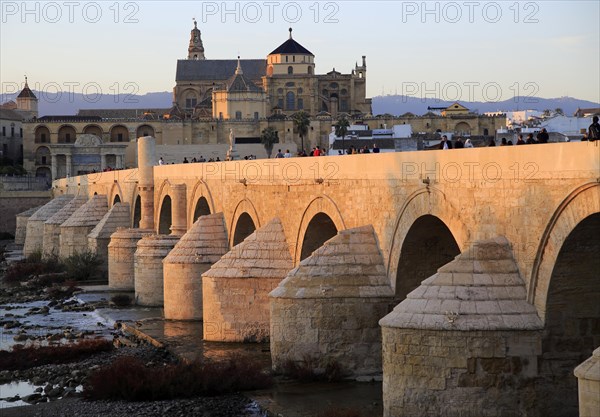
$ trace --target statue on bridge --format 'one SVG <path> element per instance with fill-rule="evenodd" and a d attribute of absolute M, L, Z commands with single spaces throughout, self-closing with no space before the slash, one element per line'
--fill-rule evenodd
<path fill-rule="evenodd" d="M 238 160 L 239 158 L 237 151 L 235 148 L 235 135 L 233 129 L 230 129 L 229 137 L 230 147 L 228 151 L 227 152 L 226 159 L 227 161 Z"/>

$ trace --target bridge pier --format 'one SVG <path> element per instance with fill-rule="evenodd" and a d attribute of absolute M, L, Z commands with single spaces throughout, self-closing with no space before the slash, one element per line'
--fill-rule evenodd
<path fill-rule="evenodd" d="M 77 253 L 81 253 L 89 250 L 88 243 L 88 235 L 92 230 L 100 221 L 108 211 L 107 195 L 94 195 L 90 200 L 76 210 L 60 227 L 60 248 L 59 253 L 61 258 L 66 258 Z"/>
<path fill-rule="evenodd" d="M 71 201 L 44 223 L 43 240 L 43 252 L 44 256 L 58 256 L 60 251 L 60 240 L 61 224 L 70 218 L 73 213 L 88 201 L 87 195 L 79 195 L 74 197 Z"/>
<path fill-rule="evenodd" d="M 387 278 L 382 256 L 378 246 L 374 230 L 371 225 L 341 231 L 293 269 L 270 295 L 271 327 L 271 354 L 274 370 L 282 370 L 288 361 L 299 362 L 310 356 L 321 370 L 330 364 L 338 364 L 345 375 L 374 377 L 381 375 L 381 335 L 377 321 L 390 310 L 394 294 Z"/>
<path fill-rule="evenodd" d="M 57 197 L 56 197 L 43 206 L 28 219 L 23 252 L 26 257 L 36 252 L 41 252 L 43 244 L 44 223 L 73 199 L 73 195 L 62 195 Z"/>
<path fill-rule="evenodd" d="M 108 268 L 108 247 L 111 235 L 120 227 L 127 227 L 130 223 L 130 207 L 128 203 L 116 203 L 105 215 L 88 235 L 88 246 L 90 251 L 96 254 L 101 263 L 100 268 L 103 272 L 107 272 Z"/>
<path fill-rule="evenodd" d="M 163 306 L 164 302 L 163 260 L 174 247 L 180 237 L 172 235 L 145 235 L 137 242 L 137 249 L 134 256 L 134 283 L 136 304 L 147 306 Z"/>
<path fill-rule="evenodd" d="M 228 251 L 228 243 L 227 234 L 223 212 L 215 214 L 201 216 L 190 229 L 179 241 L 163 261 L 164 277 L 164 313 L 165 319 L 182 320 L 202 320 L 203 315 L 202 275 Z"/>
<path fill-rule="evenodd" d="M 153 234 L 153 230 L 147 229 L 121 228 L 112 234 L 108 246 L 108 275 L 109 285 L 110 289 L 129 290 L 135 290 L 134 277 L 134 257 L 137 247 L 137 243 L 143 236 Z"/>
<path fill-rule="evenodd" d="M 383 396 L 385 417 L 404 415 L 416 416 L 451 415 L 491 417 L 509 415 L 537 415 L 536 382 L 538 375 L 538 361 L 542 353 L 541 345 L 543 325 L 534 307 L 526 301 L 526 291 L 508 242 L 504 237 L 477 242 L 425 281 L 380 322 L 383 338 Z"/>
<path fill-rule="evenodd" d="M 27 223 L 30 217 L 43 206 L 38 206 L 17 214 L 16 219 L 15 244 L 20 246 L 24 245 L 26 236 L 27 227 Z"/>
<path fill-rule="evenodd" d="M 270 319 L 268 295 L 293 267 L 293 263 L 280 219 L 276 218 L 257 230 L 226 254 L 206 272 L 202 276 L 203 306 L 203 321 L 204 339 L 209 341 L 248 342 L 265 342 L 269 340 L 269 327 Z"/>

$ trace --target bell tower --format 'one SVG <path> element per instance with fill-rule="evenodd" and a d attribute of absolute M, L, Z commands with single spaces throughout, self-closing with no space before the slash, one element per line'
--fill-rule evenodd
<path fill-rule="evenodd" d="M 193 19 L 194 23 L 194 27 L 191 31 L 189 46 L 188 51 L 188 60 L 205 60 L 204 49 L 201 38 L 201 33 L 197 26 L 197 20 Z"/>

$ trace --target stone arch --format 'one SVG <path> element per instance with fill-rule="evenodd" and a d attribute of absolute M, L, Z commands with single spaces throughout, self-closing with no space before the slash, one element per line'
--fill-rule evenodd
<path fill-rule="evenodd" d="M 125 126 L 121 124 L 119 124 L 111 126 L 110 131 L 110 142 L 129 142 L 129 131 L 126 126 Z"/>
<path fill-rule="evenodd" d="M 330 218 L 337 231 L 346 230 L 346 225 L 338 207 L 334 201 L 329 197 L 324 195 L 315 198 L 310 202 L 302 215 L 302 217 L 297 234 L 296 244 L 294 252 L 294 260 L 296 265 L 299 263 L 302 257 L 302 246 L 310 223 L 317 214 L 322 213 Z"/>
<path fill-rule="evenodd" d="M 193 217 L 195 217 L 195 213 L 198 202 L 202 197 L 206 200 L 210 213 L 215 213 L 214 201 L 206 183 L 201 180 L 195 184 L 191 194 L 191 198 L 189 202 L 187 213 L 188 213 L 188 230 L 197 219 Z"/>
<path fill-rule="evenodd" d="M 109 208 L 113 206 L 116 202 L 120 202 L 123 201 L 123 193 L 120 186 L 118 182 L 115 182 L 111 187 L 111 189 L 108 195 L 108 200 Z M 118 197 L 118 201 L 114 201 L 117 199 Z"/>
<path fill-rule="evenodd" d="M 131 211 L 132 209 L 131 216 L 132 221 L 131 226 L 133 228 L 139 228 L 139 224 L 141 220 L 141 199 L 140 195 L 136 192 L 134 195 L 131 206 Z"/>
<path fill-rule="evenodd" d="M 49 128 L 45 125 L 40 125 L 35 128 L 34 139 L 34 143 L 50 143 L 51 141 L 50 135 L 51 136 Z"/>
<path fill-rule="evenodd" d="M 404 300 L 407 294 L 419 286 L 422 281 L 436 273 L 437 269 L 453 260 L 460 252 L 457 242 L 447 226 L 437 216 L 426 214 L 417 218 L 409 228 L 402 244 L 397 270 L 395 277 L 390 277 L 394 282 L 396 300 L 400 302 Z"/>
<path fill-rule="evenodd" d="M 307 227 L 303 240 L 301 248 L 300 261 L 301 261 L 309 257 L 313 252 L 324 244 L 328 240 L 337 235 L 338 231 L 332 219 L 326 214 L 322 212 L 319 212 L 311 219 Z"/>
<path fill-rule="evenodd" d="M 45 146 L 41 146 L 36 149 L 35 154 L 35 164 L 38 165 L 51 165 L 51 153 L 49 148 Z"/>
<path fill-rule="evenodd" d="M 168 180 L 164 180 L 158 188 L 158 199 L 155 199 L 154 214 L 155 212 L 155 221 L 154 223 L 156 231 L 160 234 L 161 224 L 161 220 L 165 219 L 162 211 L 165 198 L 169 196 L 169 203 L 168 207 L 170 220 L 169 223 L 169 228 L 172 223 L 171 196 L 171 185 Z"/>
<path fill-rule="evenodd" d="M 251 201 L 247 199 L 243 199 L 238 203 L 236 207 L 231 221 L 229 227 L 229 233 L 230 247 L 235 246 L 234 242 L 236 241 L 235 233 L 240 217 L 245 214 L 250 217 L 256 229 L 260 228 L 261 226 L 257 211 Z M 238 237 L 239 240 L 239 234 Z"/>
<path fill-rule="evenodd" d="M 233 238 L 231 246 L 233 247 L 241 243 L 257 229 L 256 225 L 251 217 L 247 212 L 243 212 L 239 217 L 236 223 L 232 238 Z"/>
<path fill-rule="evenodd" d="M 528 289 L 528 301 L 535 306 L 542 321 L 546 323 L 546 307 L 551 278 L 558 257 L 564 242 L 581 221 L 592 215 L 600 212 L 600 183 L 587 183 L 573 190 L 557 207 L 543 233 L 540 242 L 534 261 Z"/>
<path fill-rule="evenodd" d="M 586 217 L 576 224 L 561 244 L 553 267 L 546 298 L 544 331 L 541 344 L 542 355 L 538 362 L 539 377 L 537 385 L 541 388 L 540 399 L 540 415 L 554 417 L 578 414 L 578 383 L 573 371 L 582 362 L 591 356 L 594 349 L 600 346 L 600 333 L 599 329 L 600 317 L 600 280 L 597 275 L 600 268 L 600 241 L 597 237 L 600 233 L 600 211 Z"/>
<path fill-rule="evenodd" d="M 462 122 L 458 123 L 455 127 L 455 133 L 459 135 L 466 135 L 470 134 L 471 130 L 471 129 L 470 125 L 466 122 Z"/>
<path fill-rule="evenodd" d="M 100 138 L 101 140 L 103 137 L 103 132 L 102 128 L 98 125 L 94 124 L 89 124 L 91 125 L 86 125 L 83 130 L 84 135 L 85 134 L 92 134 Z"/>
<path fill-rule="evenodd" d="M 440 220 L 448 229 L 457 244 L 460 252 L 467 247 L 469 239 L 469 231 L 464 223 L 460 218 L 459 213 L 456 209 L 446 198 L 445 194 L 434 187 L 428 187 L 416 191 L 409 196 L 398 212 L 397 219 L 394 229 L 390 246 L 390 250 L 387 261 L 388 277 L 393 289 L 396 290 L 396 280 L 403 244 L 411 228 L 420 217 L 427 215 L 433 216 Z"/>
<path fill-rule="evenodd" d="M 166 195 L 161 199 L 160 209 L 157 215 L 157 223 L 156 230 L 158 234 L 168 235 L 171 231 L 172 222 L 173 218 L 172 213 L 172 201 L 170 195 Z"/>
<path fill-rule="evenodd" d="M 143 124 L 138 127 L 136 131 L 136 138 L 147 136 L 151 136 L 154 137 L 155 135 L 155 131 L 153 127 L 147 124 Z"/>
<path fill-rule="evenodd" d="M 76 128 L 71 125 L 66 124 L 61 126 L 60 126 L 58 130 L 58 138 L 57 142 L 60 143 L 74 143 L 76 139 Z"/>

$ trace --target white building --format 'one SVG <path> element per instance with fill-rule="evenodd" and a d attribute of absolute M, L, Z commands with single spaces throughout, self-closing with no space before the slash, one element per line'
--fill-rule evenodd
<path fill-rule="evenodd" d="M 569 136 L 580 136 L 585 133 L 592 122 L 592 118 L 567 116 L 562 116 L 558 115 L 542 121 L 539 129 L 545 127 L 549 133 L 554 132 L 560 133 Z"/>

